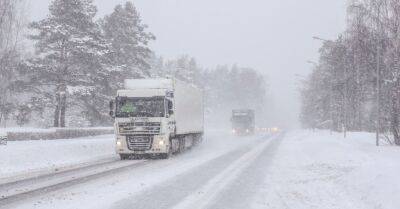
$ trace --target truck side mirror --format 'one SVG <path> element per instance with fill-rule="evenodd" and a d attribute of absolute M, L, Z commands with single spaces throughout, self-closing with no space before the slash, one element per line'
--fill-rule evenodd
<path fill-rule="evenodd" d="M 115 114 L 114 111 L 110 111 L 109 113 L 110 117 L 115 118 Z"/>
<path fill-rule="evenodd" d="M 173 115 L 174 114 L 173 105 L 172 101 L 168 101 L 168 113 L 169 115 Z"/>
<path fill-rule="evenodd" d="M 115 108 L 115 104 L 114 100 L 112 100 L 109 102 L 110 112 L 109 113 L 110 117 L 115 118 L 115 111 L 114 113 Z"/>

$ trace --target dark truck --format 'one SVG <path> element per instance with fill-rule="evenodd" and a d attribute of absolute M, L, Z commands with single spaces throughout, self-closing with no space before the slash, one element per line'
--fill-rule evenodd
<path fill-rule="evenodd" d="M 233 134 L 240 135 L 250 135 L 254 134 L 255 130 L 255 114 L 254 110 L 246 109 L 241 109 L 239 110 L 233 110 L 232 112 L 232 116 L 231 120 L 232 124 L 232 130 Z"/>

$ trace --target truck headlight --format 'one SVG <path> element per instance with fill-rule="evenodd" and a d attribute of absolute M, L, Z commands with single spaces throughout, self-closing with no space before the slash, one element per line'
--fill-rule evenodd
<path fill-rule="evenodd" d="M 165 141 L 164 140 L 160 140 L 159 143 L 160 146 L 164 146 L 165 145 Z"/>
<path fill-rule="evenodd" d="M 122 144 L 122 142 L 118 140 L 116 143 L 116 144 L 119 148 Z"/>

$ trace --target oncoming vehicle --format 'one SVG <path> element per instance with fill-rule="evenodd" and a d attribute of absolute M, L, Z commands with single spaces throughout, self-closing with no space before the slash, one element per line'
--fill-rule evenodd
<path fill-rule="evenodd" d="M 136 158 L 152 156 L 163 158 L 169 158 L 171 154 L 180 152 L 193 146 L 202 140 L 204 129 L 203 125 L 204 121 L 203 98 L 203 94 L 202 90 L 178 80 L 172 79 L 133 79 L 125 81 L 125 88 L 118 91 L 116 99 L 110 102 L 110 115 L 115 118 L 116 152 L 120 155 L 121 159 L 126 159 L 132 156 Z"/>
<path fill-rule="evenodd" d="M 232 130 L 233 134 L 240 135 L 250 135 L 254 134 L 255 130 L 255 115 L 254 110 L 246 109 L 242 109 L 240 110 L 233 110 L 232 112 L 232 116 L 231 120 L 232 124 Z"/>

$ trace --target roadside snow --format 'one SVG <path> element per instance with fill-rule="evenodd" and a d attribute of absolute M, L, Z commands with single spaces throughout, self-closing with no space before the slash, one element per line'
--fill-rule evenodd
<path fill-rule="evenodd" d="M 0 146 L 0 183 L 7 178 L 13 177 L 24 176 L 24 175 L 45 172 L 49 172 L 75 165 L 112 158 L 116 158 L 114 147 L 114 135 L 104 135 L 106 136 L 89 137 L 74 139 L 63 140 L 23 141 L 19 141 L 15 142 L 11 141 L 5 146 Z"/>
<path fill-rule="evenodd" d="M 364 133 L 351 133 L 345 140 L 341 134 L 330 134 L 324 131 L 313 132 L 305 131 L 290 132 L 282 143 L 272 164 L 263 184 L 253 202 L 252 208 L 284 208 L 347 209 L 396 209 L 400 208 L 400 180 L 398 176 L 400 172 L 400 148 L 387 146 L 375 147 L 374 134 Z"/>

